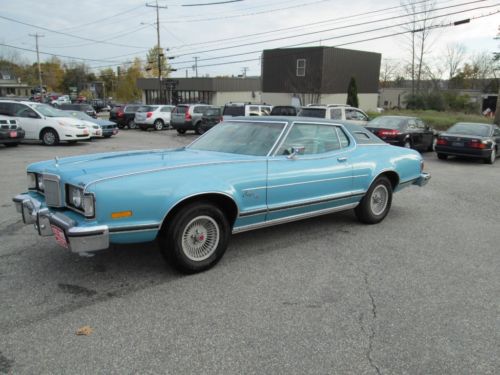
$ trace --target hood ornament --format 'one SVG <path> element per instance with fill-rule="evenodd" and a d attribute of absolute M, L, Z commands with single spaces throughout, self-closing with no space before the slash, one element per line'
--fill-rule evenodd
<path fill-rule="evenodd" d="M 57 156 L 54 158 L 55 162 L 55 166 L 58 167 L 59 167 L 59 159 Z"/>

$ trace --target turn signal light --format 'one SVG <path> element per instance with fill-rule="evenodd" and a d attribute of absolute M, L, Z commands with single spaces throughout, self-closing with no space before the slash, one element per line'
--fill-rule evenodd
<path fill-rule="evenodd" d="M 114 219 L 116 219 L 130 217 L 132 216 L 132 211 L 128 210 L 130 211 L 126 211 L 116 212 L 111 213 L 111 217 Z"/>

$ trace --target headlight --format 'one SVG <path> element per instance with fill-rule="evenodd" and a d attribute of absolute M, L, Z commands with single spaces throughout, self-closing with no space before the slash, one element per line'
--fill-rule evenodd
<path fill-rule="evenodd" d="M 37 175 L 37 187 L 39 191 L 44 191 L 44 186 L 43 179 L 42 175 L 38 174 L 40 175 Z"/>
<path fill-rule="evenodd" d="M 83 213 L 87 217 L 93 217 L 95 212 L 94 204 L 94 198 L 93 194 L 85 193 L 84 192 L 83 188 L 71 185 L 67 185 L 67 204 L 72 207 Z"/>
<path fill-rule="evenodd" d="M 27 173 L 28 189 L 36 189 L 37 187 L 37 178 L 35 173 L 29 172 Z"/>

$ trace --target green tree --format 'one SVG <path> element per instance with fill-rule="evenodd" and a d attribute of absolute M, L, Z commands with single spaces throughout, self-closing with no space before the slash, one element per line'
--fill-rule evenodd
<path fill-rule="evenodd" d="M 146 56 L 145 71 L 146 71 L 145 76 L 149 78 L 158 78 L 158 58 L 160 55 L 161 76 L 165 78 L 169 76 L 170 70 L 170 66 L 165 55 L 164 51 L 156 45 L 150 49 Z"/>
<path fill-rule="evenodd" d="M 56 57 L 52 57 L 51 59 L 41 64 L 42 78 L 43 84 L 47 87 L 49 91 L 64 91 L 63 82 L 65 72 L 62 65 L 61 61 Z"/>
<path fill-rule="evenodd" d="M 356 81 L 354 77 L 351 77 L 347 90 L 347 104 L 353 107 L 357 107 L 360 105 L 359 104 Z"/>
<path fill-rule="evenodd" d="M 137 86 L 136 79 L 143 77 L 142 65 L 140 59 L 136 58 L 133 62 L 126 70 L 125 66 L 120 69 L 121 73 L 117 83 L 116 93 L 116 97 L 121 101 L 128 102 L 142 99 L 141 98 L 142 92 Z"/>

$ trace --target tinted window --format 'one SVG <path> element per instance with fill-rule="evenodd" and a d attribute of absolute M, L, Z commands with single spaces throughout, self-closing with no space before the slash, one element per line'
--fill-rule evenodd
<path fill-rule="evenodd" d="M 203 111 L 208 107 L 204 106 L 198 106 L 194 108 L 193 113 L 203 113 Z"/>
<path fill-rule="evenodd" d="M 292 147 L 304 147 L 304 154 L 317 154 L 324 153 L 340 149 L 341 145 L 335 126 L 325 125 L 299 124 L 294 124 L 285 141 L 278 151 L 278 155 L 287 155 L 291 153 Z"/>
<path fill-rule="evenodd" d="M 491 125 L 472 123 L 457 123 L 450 128 L 446 133 L 453 134 L 473 135 L 478 136 L 489 136 L 491 133 Z"/>
<path fill-rule="evenodd" d="M 189 107 L 185 106 L 179 106 L 175 108 L 173 112 L 176 113 L 180 114 L 184 114 L 188 111 Z"/>
<path fill-rule="evenodd" d="M 0 114 L 3 115 L 9 116 L 13 116 L 13 110 L 12 103 L 0 103 Z"/>
<path fill-rule="evenodd" d="M 228 106 L 225 106 L 223 111 L 223 115 L 234 116 L 244 116 L 245 114 L 245 106 L 230 105 L 226 105 Z"/>
<path fill-rule="evenodd" d="M 172 112 L 173 108 L 168 106 L 163 106 L 165 107 L 162 107 L 160 111 L 163 112 Z"/>
<path fill-rule="evenodd" d="M 192 144 L 188 149 L 212 151 L 236 154 L 259 156 L 266 156 L 273 146 L 284 128 L 285 124 L 254 122 L 232 122 L 228 121 L 219 124 Z"/>
<path fill-rule="evenodd" d="M 26 118 L 31 117 L 38 117 L 38 116 L 35 111 L 33 111 L 30 107 L 26 106 L 28 105 L 18 104 L 17 103 L 12 106 L 13 107 L 14 115 L 18 117 L 22 117 Z"/>
<path fill-rule="evenodd" d="M 308 117 L 325 118 L 326 110 L 325 108 L 304 108 L 299 112 L 298 116 L 304 117 Z"/>
<path fill-rule="evenodd" d="M 367 127 L 380 128 L 387 129 L 402 130 L 405 128 L 407 119 L 405 118 L 395 117 L 381 116 L 374 119 L 368 123 Z"/>
<path fill-rule="evenodd" d="M 332 119 L 341 120 L 342 118 L 342 110 L 339 108 L 334 108 L 330 109 L 330 118 Z"/>
<path fill-rule="evenodd" d="M 277 106 L 272 108 L 270 115 L 283 116 L 296 116 L 297 114 L 297 110 L 293 107 L 281 106 Z"/>
<path fill-rule="evenodd" d="M 208 108 L 204 110 L 204 115 L 211 116 L 220 116 L 221 109 L 219 108 Z"/>
<path fill-rule="evenodd" d="M 135 112 L 142 106 L 136 105 L 129 105 L 131 106 L 127 106 L 124 108 L 124 112 L 131 113 L 131 112 Z"/>

